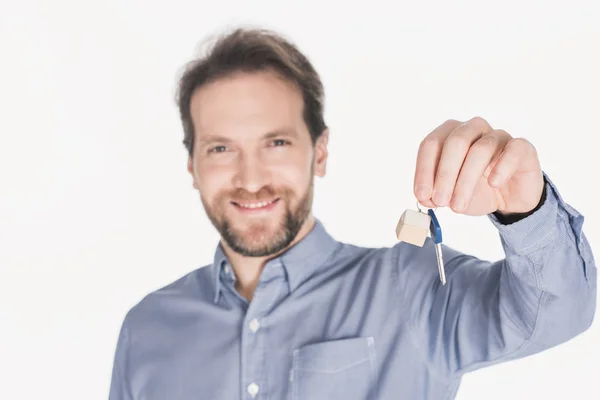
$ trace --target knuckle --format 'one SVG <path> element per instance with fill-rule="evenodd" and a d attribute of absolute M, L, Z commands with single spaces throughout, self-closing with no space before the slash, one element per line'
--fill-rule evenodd
<path fill-rule="evenodd" d="M 512 145 L 517 146 L 525 146 L 529 144 L 529 143 L 526 139 L 522 138 L 513 138 L 511 141 Z"/>
<path fill-rule="evenodd" d="M 432 170 L 431 166 L 428 165 L 424 163 L 418 163 L 418 164 L 415 169 L 418 175 L 420 176 L 424 176 L 423 175 L 431 172 Z"/>
<path fill-rule="evenodd" d="M 480 130 L 488 130 L 490 125 L 489 124 L 485 119 L 479 116 L 475 116 L 468 121 L 468 125 L 469 124 L 476 128 Z"/>
<path fill-rule="evenodd" d="M 445 168 L 439 168 L 436 174 L 436 183 L 445 183 L 452 175 L 451 171 Z"/>
<path fill-rule="evenodd" d="M 427 137 L 421 142 L 420 146 L 421 150 L 428 152 L 433 151 L 437 151 L 441 145 L 440 140 L 433 137 Z"/>
<path fill-rule="evenodd" d="M 483 150 L 491 150 L 496 148 L 498 144 L 499 140 L 497 136 L 493 135 L 485 135 L 477 141 L 473 146 L 475 148 Z"/>
<path fill-rule="evenodd" d="M 498 129 L 494 131 L 494 134 L 499 137 L 505 138 L 512 139 L 512 136 L 506 131 L 502 129 Z"/>
<path fill-rule="evenodd" d="M 534 151 L 535 151 L 535 149 L 533 145 L 526 139 L 522 138 L 512 138 L 509 143 L 511 146 L 521 150 L 525 152 Z"/>

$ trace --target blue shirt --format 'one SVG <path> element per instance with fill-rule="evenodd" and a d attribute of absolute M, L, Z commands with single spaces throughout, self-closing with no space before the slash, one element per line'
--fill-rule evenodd
<path fill-rule="evenodd" d="M 310 233 L 292 248 L 265 265 L 251 303 L 239 295 L 234 287 L 235 277 L 219 244 L 212 265 L 204 266 L 141 299 L 125 316 L 117 343 L 109 400 L 132 400 L 267 399 L 276 400 L 454 399 L 464 373 L 539 352 L 574 338 L 590 326 L 595 312 L 597 271 L 589 245 L 582 231 L 583 216 L 563 201 L 554 185 L 545 175 L 547 195 L 543 205 L 531 215 L 513 224 L 502 225 L 492 213 L 488 217 L 497 229 L 507 258 L 496 262 L 487 262 L 444 245 L 447 285 L 440 284 L 434 246 L 429 237 L 422 248 L 401 242 L 389 248 L 366 248 L 336 241 L 318 219 Z"/>

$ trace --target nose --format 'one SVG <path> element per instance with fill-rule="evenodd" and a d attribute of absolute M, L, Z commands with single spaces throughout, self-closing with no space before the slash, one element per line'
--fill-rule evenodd
<path fill-rule="evenodd" d="M 261 159 L 259 154 L 254 154 L 244 153 L 239 156 L 238 159 L 237 171 L 233 183 L 236 188 L 241 188 L 252 193 L 256 193 L 269 183 L 270 179 L 270 174 L 269 170 L 265 164 Z"/>

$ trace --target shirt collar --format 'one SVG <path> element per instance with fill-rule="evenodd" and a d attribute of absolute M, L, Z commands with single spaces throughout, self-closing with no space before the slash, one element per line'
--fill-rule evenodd
<path fill-rule="evenodd" d="M 326 230 L 323 224 L 319 219 L 315 217 L 313 228 L 309 231 L 307 235 L 279 256 L 269 260 L 265 266 L 266 269 L 272 264 L 281 264 L 285 271 L 289 286 L 291 292 L 307 279 L 324 263 L 341 244 L 330 235 Z M 214 302 L 218 302 L 222 287 L 222 284 L 220 279 L 222 270 L 226 265 L 230 265 L 220 242 L 218 243 L 214 254 L 214 258 L 212 266 L 212 272 L 215 291 Z"/>

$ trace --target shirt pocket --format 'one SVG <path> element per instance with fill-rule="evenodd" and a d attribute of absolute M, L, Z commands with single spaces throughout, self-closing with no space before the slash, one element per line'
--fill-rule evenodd
<path fill-rule="evenodd" d="M 355 337 L 314 343 L 303 346 L 294 350 L 291 377 L 291 391 L 293 400 L 338 400 L 360 400 L 377 399 L 376 389 L 377 381 L 374 341 L 373 337 Z"/>

